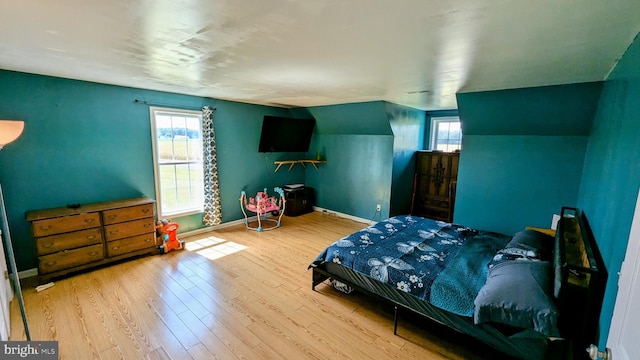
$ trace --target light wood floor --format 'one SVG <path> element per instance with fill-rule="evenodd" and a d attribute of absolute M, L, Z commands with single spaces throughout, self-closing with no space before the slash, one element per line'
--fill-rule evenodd
<path fill-rule="evenodd" d="M 281 229 L 259 233 L 246 230 L 242 224 L 186 239 L 187 249 L 166 254 L 146 257 L 95 270 L 56 281 L 54 287 L 39 293 L 26 283 L 23 290 L 32 340 L 58 340 L 60 359 L 400 359 L 497 359 L 497 355 L 464 336 L 447 330 L 423 319 L 401 318 L 398 337 L 393 335 L 393 312 L 391 306 L 379 304 L 365 296 L 356 294 L 344 295 L 325 285 L 318 286 L 315 292 L 311 290 L 311 272 L 306 268 L 322 249 L 339 238 L 367 225 L 317 212 L 297 217 L 284 217 Z M 20 313 L 15 299 L 12 303 L 11 340 L 25 340 Z"/>

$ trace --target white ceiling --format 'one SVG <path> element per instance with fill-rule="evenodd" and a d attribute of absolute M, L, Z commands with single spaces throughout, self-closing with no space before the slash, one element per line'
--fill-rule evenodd
<path fill-rule="evenodd" d="M 291 106 L 312 106 L 378 100 L 382 100 L 426 110 L 456 108 L 455 93 L 603 80 L 640 30 L 640 1 L 632 0 L 289 0 L 0 0 L 0 68 L 105 83 L 261 104 Z"/>

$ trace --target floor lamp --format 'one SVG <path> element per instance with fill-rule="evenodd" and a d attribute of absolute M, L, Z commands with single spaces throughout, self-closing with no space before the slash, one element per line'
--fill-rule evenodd
<path fill-rule="evenodd" d="M 18 275 L 9 227 L 8 219 L 6 213 L 4 198 L 1 185 L 0 186 L 0 212 L 1 216 L 0 229 L 0 237 L 2 237 L 3 242 L 7 256 L 8 264 L 10 268 L 13 281 L 15 295 L 18 299 L 20 309 L 27 341 L 31 340 L 29 331 L 20 282 Z M 7 144 L 18 138 L 21 134 L 24 128 L 24 121 L 0 120 L 0 151 Z"/>

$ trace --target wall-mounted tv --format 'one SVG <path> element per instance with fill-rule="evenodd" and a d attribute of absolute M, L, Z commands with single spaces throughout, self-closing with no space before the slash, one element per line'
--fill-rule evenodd
<path fill-rule="evenodd" d="M 311 138 L 315 125 L 315 119 L 305 119 L 281 117 L 265 115 L 263 119 L 262 127 L 258 151 L 262 153 L 271 152 L 308 152 Z"/>

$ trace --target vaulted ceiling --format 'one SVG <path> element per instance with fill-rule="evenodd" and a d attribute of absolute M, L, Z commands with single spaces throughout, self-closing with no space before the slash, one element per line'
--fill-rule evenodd
<path fill-rule="evenodd" d="M 427 110 L 456 108 L 455 93 L 595 81 L 604 79 L 640 30 L 640 0 L 460 0 L 448 1 L 426 0 L 112 0 L 0 0 L 0 68 L 10 70 L 245 102 L 281 106 L 312 106 L 380 100 Z"/>

